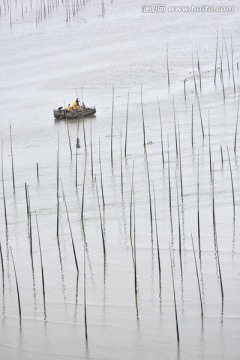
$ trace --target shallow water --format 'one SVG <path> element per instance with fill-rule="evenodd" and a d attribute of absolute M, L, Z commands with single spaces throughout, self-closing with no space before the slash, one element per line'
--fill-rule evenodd
<path fill-rule="evenodd" d="M 2 13 L 0 20 L 1 54 L 1 137 L 3 141 L 3 172 L 8 225 L 6 230 L 3 195 L 1 191 L 0 225 L 4 270 L 4 278 L 1 271 L 0 304 L 1 308 L 0 351 L 2 359 L 59 359 L 63 358 L 116 359 L 239 359 L 240 302 L 239 285 L 239 198 L 239 139 L 235 157 L 234 142 L 238 104 L 239 75 L 237 64 L 239 57 L 239 10 L 235 1 L 230 2 L 236 7 L 234 13 L 210 14 L 142 14 L 140 1 L 106 2 L 106 15 L 101 18 L 101 2 L 91 1 L 70 21 L 66 22 L 65 5 L 61 4 L 42 22 L 35 24 L 36 4 L 27 3 L 23 18 L 20 4 L 12 2 L 12 30 L 8 14 Z M 80 148 L 77 152 L 77 186 L 76 190 L 76 142 L 78 121 L 68 122 L 73 155 L 71 160 L 66 122 L 53 120 L 52 108 L 74 101 L 76 94 L 88 105 L 96 105 L 96 117 L 84 119 L 87 147 L 87 156 L 84 145 L 83 120 L 79 124 Z M 234 49 L 235 94 L 232 79 L 232 69 L 229 77 L 225 46 L 223 54 L 223 73 L 226 98 L 224 102 L 218 62 L 216 87 L 213 82 L 217 29 L 222 47 L 222 28 L 224 30 L 230 61 L 231 35 Z M 57 159 L 58 135 L 60 146 L 60 176 L 64 188 L 79 267 L 79 278 L 76 270 L 67 216 L 60 186 L 60 212 L 59 249 L 56 235 L 57 203 Z M 134 167 L 135 227 L 138 298 L 138 317 L 136 313 L 133 266 L 130 233 L 130 206 L 133 163 Z M 202 93 L 199 89 L 199 77 L 196 76 L 205 135 L 203 140 L 197 99 L 192 78 L 192 50 L 197 75 L 197 45 L 202 73 Z M 44 318 L 40 257 L 34 209 L 38 214 L 46 289 L 46 322 Z M 25 182 L 29 189 L 32 217 L 34 281 L 30 254 Z M 181 197 L 180 158 L 176 156 L 172 95 L 175 101 L 176 119 L 180 134 L 183 201 Z M 158 235 L 161 261 L 161 297 L 159 291 L 156 225 L 153 203 L 153 181 L 155 186 Z M 215 203 L 216 231 L 214 243 L 212 189 L 213 179 L 210 175 L 208 121 L 209 120 Z M 22 310 L 22 327 L 20 331 L 16 287 L 10 247 L 13 253 L 17 272 Z M 85 247 L 88 339 L 86 344 L 84 322 L 84 242 Z M 170 255 L 171 249 L 180 339 L 177 343 Z M 199 155 L 199 189 L 201 257 L 198 250 L 197 194 L 198 151 Z M 12 127 L 13 153 L 16 189 L 13 193 L 9 131 L 10 121 Z M 191 234 L 194 240 L 203 307 L 202 321 Z M 130 91 L 127 154 L 124 158 L 124 148 L 128 90 Z M 161 137 L 157 98 L 161 108 L 165 162 L 163 167 L 161 149 Z M 113 167 L 111 158 L 112 87 L 114 83 Z M 144 153 L 141 100 L 141 84 L 143 92 L 143 104 L 147 145 Z M 83 225 L 81 221 L 82 195 L 85 158 L 86 164 L 85 194 Z M 101 143 L 101 159 L 105 208 L 103 207 L 99 161 L 99 138 Z M 150 219 L 147 159 L 149 168 L 152 206 L 152 229 Z M 224 295 L 222 302 L 216 246 L 216 235 Z M 235 200 L 234 212 L 227 145 L 231 162 Z M 167 84 L 166 51 L 168 45 L 171 88 Z M 106 263 L 104 268 L 101 219 L 106 241 Z M 179 245 L 178 202 L 182 253 L 182 276 L 180 266 Z M 168 142 L 172 213 L 170 219 L 169 202 Z M 186 83 L 188 101 L 184 101 L 183 80 L 189 78 Z M 194 147 L 191 142 L 192 104 L 193 108 Z M 101 221 L 99 215 L 95 176 L 100 200 Z M 122 168 L 123 190 L 121 194 L 121 163 Z M 92 161 L 90 130 L 92 126 Z M 39 163 L 39 180 L 35 169 Z M 224 153 L 222 165 L 220 145 Z"/>

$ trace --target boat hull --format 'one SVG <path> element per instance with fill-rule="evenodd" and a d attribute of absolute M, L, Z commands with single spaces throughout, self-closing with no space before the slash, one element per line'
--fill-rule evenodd
<path fill-rule="evenodd" d="M 83 110 L 78 110 L 68 111 L 64 109 L 56 110 L 53 111 L 54 114 L 54 118 L 59 120 L 64 119 L 70 120 L 71 119 L 76 119 L 80 118 L 94 115 L 96 112 L 95 106 L 94 108 L 87 108 Z"/>

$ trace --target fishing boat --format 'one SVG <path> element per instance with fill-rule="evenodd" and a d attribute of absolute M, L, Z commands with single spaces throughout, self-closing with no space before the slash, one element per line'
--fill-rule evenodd
<path fill-rule="evenodd" d="M 94 115 L 96 112 L 96 108 L 94 107 L 86 107 L 81 109 L 73 110 L 70 111 L 61 107 L 58 108 L 53 110 L 54 118 L 57 119 L 75 119 Z"/>

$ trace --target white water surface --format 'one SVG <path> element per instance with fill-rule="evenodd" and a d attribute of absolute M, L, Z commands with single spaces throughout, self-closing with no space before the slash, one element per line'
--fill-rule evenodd
<path fill-rule="evenodd" d="M 8 225 L 6 229 L 1 175 L 0 210 L 0 231 L 4 273 L 0 272 L 0 359 L 156 359 L 239 359 L 240 344 L 240 244 L 239 210 L 240 196 L 239 160 L 240 140 L 237 133 L 236 156 L 234 149 L 239 93 L 239 4 L 234 0 L 221 5 L 233 5 L 236 9 L 230 13 L 170 13 L 146 14 L 141 12 L 142 1 L 106 1 L 104 18 L 100 1 L 87 2 L 75 16 L 66 21 L 66 4 L 57 1 L 45 18 L 36 25 L 36 10 L 40 2 L 23 1 L 23 12 L 19 0 L 9 2 L 11 10 L 0 0 L 1 9 L 0 26 L 0 92 L 1 116 L 0 137 L 3 141 L 3 174 Z M 66 121 L 54 121 L 52 109 L 72 102 L 77 96 L 90 106 L 96 106 L 96 116 L 84 119 L 87 147 L 87 157 L 85 151 L 82 119 L 79 124 L 80 148 L 77 152 L 77 186 L 76 190 L 76 143 L 78 120 L 68 122 L 73 155 L 71 160 Z M 60 147 L 60 176 L 64 188 L 79 267 L 79 278 L 76 271 L 67 216 L 60 186 L 60 260 L 56 231 L 57 207 L 57 159 L 58 135 Z M 133 163 L 134 167 L 135 227 L 138 298 L 138 318 L 135 305 L 134 274 L 130 234 L 130 206 Z M 44 317 L 40 258 L 34 209 L 38 214 L 46 290 L 46 322 Z M 25 193 L 25 182 L 28 186 L 31 202 L 34 274 L 34 281 L 30 254 L 28 222 Z M 176 157 L 173 97 L 175 105 L 177 130 L 180 134 L 183 199 L 181 199 L 180 156 Z M 85 229 L 86 259 L 86 302 L 88 331 L 88 342 L 85 341 L 84 314 L 84 234 Z M 155 213 L 153 206 L 153 181 L 155 186 L 158 236 L 161 262 L 161 293 L 160 297 Z M 19 326 L 17 294 L 10 246 L 13 253 L 17 272 L 22 310 L 22 330 Z M 170 256 L 171 249 L 180 341 L 177 343 Z M 192 53 L 205 135 L 203 140 L 197 99 L 192 75 Z M 97 181 L 102 223 L 106 242 L 106 265 L 104 273 L 103 249 L 95 177 Z M 199 190 L 201 263 L 199 259 L 197 209 L 198 153 L 199 157 Z M 209 156 L 209 126 L 215 201 L 216 237 L 213 230 L 213 180 L 210 175 Z M 203 307 L 202 321 L 191 234 L 194 240 Z M 11 122 L 14 168 L 16 190 L 13 194 L 9 123 Z M 124 148 L 128 90 L 129 100 L 127 156 L 124 158 Z M 81 221 L 82 195 L 85 158 L 86 162 L 85 195 L 83 225 Z M 113 167 L 111 160 L 112 88 L 114 84 L 113 136 Z M 105 207 L 103 207 L 99 161 L 99 138 L 101 143 L 101 158 Z M 157 97 L 161 108 L 164 156 L 164 167 L 162 161 L 160 124 Z M 147 145 L 144 153 L 141 99 L 141 85 Z M 147 161 L 148 159 L 153 218 L 151 231 Z M 172 227 L 170 222 L 169 198 L 168 143 L 171 187 Z M 199 55 L 202 77 L 202 91 L 200 91 L 197 64 L 197 50 Z M 224 297 L 222 302 L 216 242 L 218 247 Z M 214 76 L 217 33 L 219 41 L 216 82 Z M 224 100 L 219 59 L 223 50 Z M 228 150 L 232 171 L 235 200 L 234 212 Z M 168 46 L 170 89 L 167 80 L 166 50 Z M 182 277 L 179 253 L 179 222 L 182 253 Z M 192 1 L 187 0 L 182 4 L 168 1 L 167 5 L 192 5 Z M 233 84 L 232 70 L 231 37 L 236 91 Z M 192 104 L 194 145 L 191 140 Z M 121 163 L 122 167 L 123 195 L 121 191 Z M 184 82 L 186 78 L 186 101 L 184 97 Z M 228 72 L 227 53 L 229 57 L 230 76 Z M 90 131 L 92 127 L 92 161 Z M 39 163 L 39 180 L 35 169 Z M 223 31 L 226 40 L 227 52 L 223 38 Z M 93 180 L 91 170 L 91 161 L 93 165 Z"/>

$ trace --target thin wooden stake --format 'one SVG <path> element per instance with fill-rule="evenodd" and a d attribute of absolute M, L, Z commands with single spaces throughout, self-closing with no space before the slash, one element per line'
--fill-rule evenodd
<path fill-rule="evenodd" d="M 99 200 L 98 189 L 96 177 L 95 178 L 96 189 L 97 195 L 98 204 L 99 216 L 101 231 L 102 241 L 103 249 L 104 261 L 105 263 L 106 253 L 105 239 L 103 226 L 102 219 L 100 204 Z"/>
<path fill-rule="evenodd" d="M 172 95 L 173 101 L 173 107 L 174 123 L 175 139 L 175 144 L 176 154 L 176 158 L 178 158 L 178 146 L 177 135 L 176 122 L 175 107 L 174 98 Z"/>
<path fill-rule="evenodd" d="M 87 159 L 87 155 L 85 152 L 85 158 L 84 173 L 83 178 L 82 193 L 82 199 L 81 214 L 81 220 L 83 220 L 84 208 L 85 193 L 85 189 L 86 173 L 86 165 Z"/>
<path fill-rule="evenodd" d="M 111 129 L 111 163 L 113 167 L 113 128 L 114 112 L 114 86 L 113 84 L 112 91 L 112 114 Z"/>
<path fill-rule="evenodd" d="M 201 72 L 200 63 L 198 51 L 197 49 L 197 61 L 198 71 L 199 77 L 200 91 L 202 91 L 202 85 Z"/>
<path fill-rule="evenodd" d="M 4 178 L 4 174 L 3 157 L 3 140 L 2 142 L 2 152 L 1 157 L 2 163 L 2 167 L 1 171 L 2 175 L 2 187 L 3 197 L 4 213 L 5 221 L 6 231 L 8 228 L 7 211 L 6 206 L 5 188 Z"/>
<path fill-rule="evenodd" d="M 57 238 L 59 242 L 59 222 L 60 210 L 59 193 L 59 133 L 58 135 L 58 142 L 57 159 Z"/>
<path fill-rule="evenodd" d="M 192 104 L 192 119 L 191 132 L 191 136 L 192 148 L 193 150 L 194 142 L 194 130 L 193 115 L 193 102 Z"/>
<path fill-rule="evenodd" d="M 92 181 L 93 179 L 93 152 L 92 137 L 92 124 L 90 119 L 90 142 L 91 158 L 91 171 Z"/>
<path fill-rule="evenodd" d="M 126 158 L 127 152 L 127 147 L 128 131 L 128 124 L 129 108 L 129 91 L 128 89 L 127 105 L 126 123 L 125 134 L 125 143 L 124 152 Z"/>
<path fill-rule="evenodd" d="M 216 78 L 217 66 L 218 52 L 218 31 L 217 33 L 217 40 L 216 44 L 215 59 L 215 63 L 214 78 L 214 83 L 216 86 Z"/>
<path fill-rule="evenodd" d="M 158 263 L 158 267 L 159 283 L 159 293 L 160 303 L 161 305 L 162 293 L 162 283 L 161 266 L 161 260 L 160 256 L 159 239 L 158 232 L 157 219 L 156 202 L 155 192 L 154 181 L 153 183 L 153 189 L 154 203 L 154 207 L 155 225 L 156 238 L 157 246 Z"/>
<path fill-rule="evenodd" d="M 68 121 L 69 121 L 67 116 L 66 114 L 67 131 L 68 135 L 69 147 L 71 159 L 72 161 L 72 150 L 71 141 L 69 127 Z"/>
<path fill-rule="evenodd" d="M 173 263 L 171 251 L 170 244 L 169 245 L 170 261 L 171 265 L 171 269 L 172 285 L 173 289 L 174 303 L 175 316 L 176 328 L 177 339 L 178 343 L 180 341 L 179 332 L 178 320 L 177 309 L 176 299 L 175 286 L 174 278 L 173 267 Z"/>
<path fill-rule="evenodd" d="M 184 82 L 184 97 L 186 103 L 186 83 L 187 79 L 185 77 Z"/>
<path fill-rule="evenodd" d="M 170 79 L 169 68 L 168 53 L 168 43 L 166 49 L 167 64 L 167 73 L 168 83 L 168 87 L 170 87 Z"/>
<path fill-rule="evenodd" d="M 37 179 L 39 182 L 39 164 L 37 162 L 36 166 L 37 172 Z"/>
<path fill-rule="evenodd" d="M 62 189 L 64 204 L 65 202 L 65 206 L 67 217 L 69 228 L 71 238 L 72 246 L 75 262 L 77 273 L 79 273 L 79 269 L 78 264 L 76 253 L 74 241 L 72 231 L 69 215 L 67 206 L 66 197 L 65 195 L 63 185 L 61 180 L 61 183 Z"/>
<path fill-rule="evenodd" d="M 208 138 L 209 142 L 208 140 L 209 150 L 209 161 L 210 173 L 210 177 L 212 173 L 212 161 L 211 148 L 210 131 L 210 127 L 209 114 L 208 117 Z"/>
<path fill-rule="evenodd" d="M 199 255 L 201 258 L 201 239 L 200 222 L 200 202 L 199 185 L 199 147 L 198 150 L 198 162 L 197 179 L 197 215 L 198 233 L 198 243 Z"/>
<path fill-rule="evenodd" d="M 86 289 L 87 285 L 86 276 L 86 245 L 84 241 L 84 317 L 85 333 L 85 337 L 86 343 L 88 340 L 88 335 L 87 318 L 87 298 Z"/>
<path fill-rule="evenodd" d="M 40 239 L 40 235 L 38 222 L 37 213 L 35 209 L 36 224 L 37 228 L 38 239 L 40 255 L 41 266 L 41 270 L 42 286 L 43 299 L 44 313 L 44 319 L 46 322 L 46 315 L 47 317 L 46 308 L 46 297 L 45 284 L 44 271 L 42 255 L 41 243 Z"/>
<path fill-rule="evenodd" d="M 201 316 L 203 320 L 203 306 L 201 293 L 200 282 L 199 277 L 197 264 L 195 252 L 195 248 L 194 246 L 192 234 L 191 233 L 192 243 L 193 250 L 195 265 L 195 267 L 197 279 L 199 294 L 199 295 L 201 310 Z"/>
<path fill-rule="evenodd" d="M 149 202 L 149 210 L 150 214 L 151 230 L 151 235 L 153 232 L 153 223 L 152 208 L 151 191 L 150 180 L 149 167 L 148 160 L 148 156 L 146 151 L 146 155 L 147 169 L 148 184 L 148 188 Z"/>
<path fill-rule="evenodd" d="M 199 113 L 201 124 L 202 133 L 203 139 L 204 141 L 204 131 L 203 122 L 201 109 L 200 102 L 198 94 L 197 95 L 198 105 Z"/>
<path fill-rule="evenodd" d="M 225 37 L 224 31 L 222 29 L 223 34 L 223 38 L 225 46 L 226 56 L 227 57 L 228 69 L 229 77 L 230 75 L 230 65 L 228 53 L 228 50 Z"/>
<path fill-rule="evenodd" d="M 13 258 L 12 248 L 10 247 L 11 254 L 13 263 L 15 278 L 17 292 L 18 302 L 19 317 L 20 329 L 22 328 L 22 315 L 21 306 L 20 295 L 18 282 L 16 269 L 15 267 L 14 256 Z"/>
<path fill-rule="evenodd" d="M 179 206 L 179 202 L 178 187 L 177 178 L 177 174 L 175 173 L 176 188 L 177 194 L 177 205 L 178 221 L 178 231 L 179 247 L 179 256 L 180 264 L 181 276 L 183 276 L 182 261 L 182 247 L 181 232 L 180 217 Z"/>
<path fill-rule="evenodd" d="M 223 154 L 222 145 L 220 147 L 221 157 L 222 169 L 223 167 L 224 162 L 223 158 Z"/>
<path fill-rule="evenodd" d="M 131 244 L 132 254 L 133 262 L 134 260 L 133 244 L 132 227 L 132 209 L 133 199 L 134 183 L 134 162 L 133 160 L 132 173 L 131 189 L 130 206 L 130 222 L 129 220 L 130 228 L 130 240 Z"/>
<path fill-rule="evenodd" d="M 161 111 L 158 98 L 157 99 L 159 113 L 160 127 L 161 143 L 161 148 L 162 158 L 163 168 L 165 163 L 164 156 L 164 152 L 163 137 L 162 126 Z"/>
<path fill-rule="evenodd" d="M 234 67 L 234 62 L 233 55 L 234 51 L 232 41 L 232 35 L 231 38 L 231 47 L 232 63 L 232 77 L 234 89 L 234 93 L 236 93 L 236 86 L 235 82 Z"/>
<path fill-rule="evenodd" d="M 238 102 L 237 116 L 236 125 L 235 131 L 234 146 L 234 151 L 236 157 L 237 138 L 238 130 L 239 114 L 239 101 L 240 97 L 239 95 Z"/>
<path fill-rule="evenodd" d="M 232 194 L 233 208 L 235 214 L 235 199 L 234 190 L 233 177 L 231 164 L 231 160 L 230 159 L 228 146 L 227 145 L 228 158 L 229 162 L 229 165 L 231 180 Z"/>
<path fill-rule="evenodd" d="M 10 122 L 10 137 L 11 153 L 11 159 L 12 171 L 12 175 L 13 189 L 13 193 L 15 193 L 15 181 L 14 168 L 13 153 L 12 139 L 12 135 L 11 124 Z"/>
<path fill-rule="evenodd" d="M 142 117 L 142 121 L 143 133 L 144 141 L 143 146 L 144 144 L 144 148 L 146 151 L 146 146 L 145 131 L 145 122 L 144 117 L 143 102 L 142 88 L 142 84 L 141 87 L 141 101 Z"/>
<path fill-rule="evenodd" d="M 103 207 L 105 207 L 105 200 L 104 196 L 103 183 L 102 168 L 101 163 L 101 153 L 100 140 L 100 136 L 99 138 L 99 161 L 100 173 L 100 177 L 101 191 L 102 197 Z"/>
<path fill-rule="evenodd" d="M 196 81 L 195 73 L 193 59 L 193 53 L 192 56 L 192 65 L 193 77 L 195 90 L 195 94 L 198 95 L 198 91 Z"/>
<path fill-rule="evenodd" d="M 214 177 L 214 164 L 213 164 L 212 183 L 212 200 L 213 218 L 213 223 L 214 239 L 216 255 L 218 268 L 220 285 L 221 289 L 222 301 L 222 305 L 223 303 L 224 295 L 222 279 L 220 261 L 218 248 L 217 231 L 216 224 L 215 205 L 215 193 L 214 188 L 215 190 Z"/>

